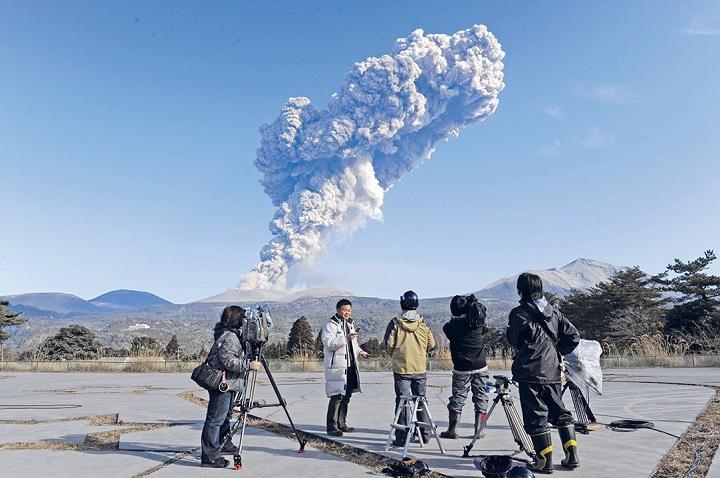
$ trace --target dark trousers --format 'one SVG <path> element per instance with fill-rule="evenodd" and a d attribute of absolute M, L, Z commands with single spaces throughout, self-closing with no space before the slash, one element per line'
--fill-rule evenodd
<path fill-rule="evenodd" d="M 395 405 L 395 412 L 400 402 L 400 396 L 407 395 L 426 396 L 426 387 L 427 377 L 425 373 L 419 374 L 402 374 L 394 373 Z M 426 409 L 418 410 L 417 420 L 429 423 L 429 418 Z M 396 431 L 396 439 L 401 440 L 405 439 L 404 432 Z M 403 424 L 407 423 L 407 418 L 403 412 L 399 419 L 399 423 Z M 423 429 L 421 430 L 422 436 L 428 436 L 429 432 Z"/>
<path fill-rule="evenodd" d="M 525 431 L 531 436 L 546 433 L 548 421 L 557 427 L 572 425 L 574 422 L 571 414 L 565 407 L 561 397 L 561 383 L 546 384 L 519 382 L 519 393 Z"/>
<path fill-rule="evenodd" d="M 230 392 L 209 391 L 209 399 L 206 417 L 201 437 L 202 454 L 200 459 L 204 462 L 211 462 L 221 457 L 220 440 L 229 432 L 232 413 L 234 393 Z"/>
<path fill-rule="evenodd" d="M 346 421 L 349 402 L 354 392 L 359 390 L 358 374 L 356 368 L 351 366 L 347 371 L 347 376 L 346 391 L 345 395 L 339 394 L 331 396 L 329 401 L 326 422 L 326 428 L 327 432 L 336 431 L 347 426 Z"/>
<path fill-rule="evenodd" d="M 352 393 L 344 395 L 337 394 L 330 397 L 326 421 L 326 427 L 327 431 L 335 431 L 346 427 L 346 421 L 348 406 Z"/>

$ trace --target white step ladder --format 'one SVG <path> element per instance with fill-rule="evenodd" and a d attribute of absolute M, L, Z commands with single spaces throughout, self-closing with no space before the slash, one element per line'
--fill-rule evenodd
<path fill-rule="evenodd" d="M 437 432 L 437 428 L 430 414 L 425 396 L 409 395 L 403 395 L 400 398 L 393 422 L 390 426 L 390 431 L 386 445 L 385 451 L 389 450 L 394 438 L 396 430 L 405 432 L 405 441 L 403 450 L 401 454 L 403 458 L 406 457 L 409 445 L 413 438 L 416 435 L 422 448 L 425 443 L 422 436 L 421 429 L 430 430 L 432 435 L 436 439 L 442 454 L 446 453 L 444 449 Z M 425 411 L 427 416 L 428 422 L 418 421 L 417 416 L 418 411 Z M 406 424 L 400 423 L 400 418 L 404 414 L 408 419 Z"/>

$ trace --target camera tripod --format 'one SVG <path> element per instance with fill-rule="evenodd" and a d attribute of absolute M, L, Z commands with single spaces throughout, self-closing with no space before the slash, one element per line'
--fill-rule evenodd
<path fill-rule="evenodd" d="M 281 406 L 284 410 L 295 435 L 300 445 L 298 453 L 304 453 L 307 440 L 299 433 L 294 424 L 287 408 L 287 403 L 281 394 L 265 358 L 262 353 L 263 342 L 254 346 L 246 345 L 245 365 L 242 379 L 245 385 L 244 389 L 236 394 L 233 406 L 234 411 L 239 411 L 240 415 L 232 425 L 229 432 L 222 438 L 220 448 L 222 449 L 228 442 L 232 443 L 233 436 L 240 430 L 240 440 L 236 451 L 233 456 L 234 468 L 239 471 L 242 467 L 242 450 L 248 412 L 255 408 L 277 407 Z M 261 364 L 269 379 L 279 403 L 267 403 L 263 400 L 254 400 L 257 380 L 257 375 Z"/>
<path fill-rule="evenodd" d="M 592 425 L 597 426 L 596 419 L 590 407 L 588 402 L 583 395 L 579 387 L 569 378 L 562 389 L 562 395 L 569 389 L 576 414 L 575 428 L 577 432 L 587 434 L 594 429 Z"/>
<path fill-rule="evenodd" d="M 514 440 L 521 450 L 525 452 L 529 457 L 534 459 L 536 454 L 531 440 L 528 434 L 524 431 L 522 420 L 515 406 L 509 391 L 509 386 L 511 382 L 507 377 L 500 375 L 495 375 L 495 391 L 496 395 L 490 408 L 476 430 L 472 441 L 464 447 L 464 451 L 463 456 L 467 458 L 475 443 L 486 426 L 487 422 L 498 403 L 502 406 L 509 424 Z"/>

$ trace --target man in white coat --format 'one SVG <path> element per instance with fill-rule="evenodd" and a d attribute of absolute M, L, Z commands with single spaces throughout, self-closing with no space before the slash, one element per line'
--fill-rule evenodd
<path fill-rule="evenodd" d="M 352 305 L 348 299 L 341 299 L 336 306 L 336 314 L 323 325 L 322 336 L 326 385 L 326 395 L 330 398 L 327 414 L 326 426 L 328 434 L 332 436 L 341 436 L 345 433 L 354 431 L 353 427 L 348 427 L 346 421 L 349 401 L 353 393 L 360 392 L 359 370 L 357 364 L 357 356 L 365 358 L 369 355 L 360 348 L 353 320 L 351 319 Z"/>

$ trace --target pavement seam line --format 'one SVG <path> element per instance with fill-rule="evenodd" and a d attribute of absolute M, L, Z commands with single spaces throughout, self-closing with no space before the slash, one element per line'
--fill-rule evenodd
<path fill-rule="evenodd" d="M 307 445 L 348 462 L 356 464 L 383 474 L 387 468 L 407 466 L 408 463 L 412 463 L 414 459 L 409 455 L 405 461 L 400 460 L 367 450 L 345 443 L 334 441 L 320 435 L 299 430 L 307 440 Z M 253 415 L 248 413 L 248 426 L 255 427 L 294 441 L 296 436 L 291 427 L 277 422 Z M 178 396 L 200 406 L 207 407 L 207 401 L 194 395 L 194 391 L 180 392 Z M 423 473 L 422 477 L 431 478 L 453 478 L 450 476 L 430 469 L 429 472 Z"/>
<path fill-rule="evenodd" d="M 615 380 L 614 383 L 629 383 L 673 385 L 708 388 L 715 390 L 714 394 L 687 429 L 676 441 L 674 445 L 663 455 L 655 469 L 647 478 L 666 478 L 671 477 L 694 478 L 703 478 L 707 476 L 714 457 L 720 445 L 720 386 L 705 384 L 698 384 L 678 382 Z M 704 438 L 698 446 L 698 437 Z"/>

